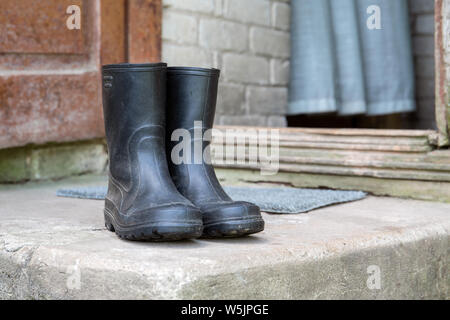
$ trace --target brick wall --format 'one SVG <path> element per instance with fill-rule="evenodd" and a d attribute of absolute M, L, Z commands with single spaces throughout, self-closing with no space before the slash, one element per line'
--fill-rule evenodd
<path fill-rule="evenodd" d="M 162 34 L 163 40 L 162 59 L 170 65 L 181 65 L 220 68 L 221 75 L 215 124 L 232 125 L 287 126 L 284 115 L 287 102 L 287 90 L 290 52 L 289 33 L 290 6 L 288 0 L 163 0 L 164 9 Z"/>
<path fill-rule="evenodd" d="M 409 0 L 409 5 L 411 20 L 415 66 L 417 111 L 412 120 L 412 128 L 417 129 L 435 129 L 436 125 L 435 120 L 435 79 L 434 46 L 434 0 Z"/>

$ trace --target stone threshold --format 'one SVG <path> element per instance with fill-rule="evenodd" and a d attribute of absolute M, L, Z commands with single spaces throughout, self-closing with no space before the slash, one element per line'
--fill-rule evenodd
<path fill-rule="evenodd" d="M 297 215 L 264 215 L 267 227 L 262 233 L 242 239 L 197 240 L 167 243 L 147 243 L 123 241 L 103 227 L 103 201 L 59 198 L 54 195 L 57 188 L 71 186 L 104 184 L 106 179 L 101 176 L 82 176 L 59 181 L 0 186 L 0 299 L 401 299 L 446 299 L 450 298 L 449 254 L 450 204 L 372 196 L 360 201 L 328 207 Z"/>

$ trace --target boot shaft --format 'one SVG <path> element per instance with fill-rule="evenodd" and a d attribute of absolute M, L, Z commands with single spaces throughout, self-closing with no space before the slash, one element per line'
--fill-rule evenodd
<path fill-rule="evenodd" d="M 167 100 L 166 113 L 169 120 L 168 123 L 167 132 L 172 132 L 176 129 L 193 129 L 195 121 L 201 121 L 203 129 L 210 129 L 213 125 L 216 105 L 218 81 L 220 71 L 216 69 L 193 68 L 187 67 L 169 67 L 167 70 Z"/>
<path fill-rule="evenodd" d="M 178 189 L 185 196 L 196 204 L 211 200 L 231 200 L 221 188 L 210 162 L 210 132 L 207 136 L 204 132 L 212 128 L 214 120 L 216 105 L 219 74 L 220 70 L 214 69 L 193 68 L 185 67 L 173 67 L 167 69 L 167 96 L 166 111 L 167 117 L 166 134 L 167 156 L 172 177 Z M 176 140 L 178 135 L 172 136 L 175 130 L 188 131 L 183 137 L 181 142 Z M 177 146 L 180 143 L 184 145 L 181 158 Z"/>
<path fill-rule="evenodd" d="M 103 66 L 102 70 L 103 80 L 103 106 L 106 134 L 108 140 L 112 140 L 111 134 L 115 133 L 119 133 L 129 137 L 130 132 L 144 125 L 152 125 L 165 126 L 166 78 L 166 63 L 146 64 L 133 64 L 123 63 Z M 108 130 L 111 126 L 115 130 Z"/>
<path fill-rule="evenodd" d="M 161 144 L 160 153 L 164 151 L 165 123 L 166 81 L 166 63 L 146 64 L 131 64 L 126 63 L 102 66 L 103 84 L 103 107 L 105 127 L 108 148 L 110 172 L 113 177 L 125 186 L 130 186 L 133 166 L 131 162 L 136 161 L 137 153 L 148 152 L 139 147 L 140 141 L 146 137 L 151 136 L 159 138 L 155 143 Z"/>

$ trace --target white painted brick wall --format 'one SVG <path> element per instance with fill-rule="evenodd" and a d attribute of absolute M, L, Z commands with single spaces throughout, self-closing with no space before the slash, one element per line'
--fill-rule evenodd
<path fill-rule="evenodd" d="M 216 123 L 225 125 L 286 126 L 285 112 L 287 101 L 287 93 L 290 51 L 289 46 L 290 0 L 163 0 L 164 9 L 162 34 L 163 40 L 162 59 L 170 65 L 177 65 L 221 68 L 216 117 Z"/>
<path fill-rule="evenodd" d="M 256 24 L 266 26 L 270 26 L 271 24 L 270 16 L 271 8 L 271 1 L 267 0 L 225 0 L 224 11 L 224 16 L 229 19 L 239 21 L 246 24 Z"/>
<path fill-rule="evenodd" d="M 248 29 L 245 25 L 220 19 L 212 19 L 206 18 L 200 20 L 200 35 L 199 43 L 201 47 L 210 49 L 227 50 L 241 52 L 245 52 L 248 47 Z"/>
<path fill-rule="evenodd" d="M 163 0 L 163 4 L 165 8 L 175 9 L 179 9 L 199 13 L 213 13 L 215 8 L 215 1 L 211 0 Z"/>
<path fill-rule="evenodd" d="M 222 75 L 225 81 L 239 82 L 244 83 L 265 84 L 269 84 L 269 60 L 263 57 L 245 54 L 225 53 L 223 59 Z"/>
<path fill-rule="evenodd" d="M 198 28 L 197 19 L 189 15 L 168 11 L 167 10 L 163 12 L 164 29 L 162 27 L 162 35 L 163 39 L 169 40 L 178 43 L 196 44 L 198 36 Z"/>
<path fill-rule="evenodd" d="M 288 58 L 290 55 L 290 38 L 288 33 L 280 31 L 277 31 L 265 28 L 256 27 L 252 27 L 250 33 L 250 48 L 253 53 L 267 56 L 272 57 Z"/>
<path fill-rule="evenodd" d="M 285 30 L 289 30 L 290 28 L 290 8 L 289 4 L 278 2 L 276 2 L 272 4 L 272 24 L 275 28 Z"/>
<path fill-rule="evenodd" d="M 269 116 L 268 118 L 267 125 L 270 127 L 286 127 L 287 125 L 287 121 L 285 116 Z"/>
<path fill-rule="evenodd" d="M 276 85 L 287 86 L 289 81 L 290 68 L 290 64 L 288 60 L 272 59 L 270 63 L 270 73 L 271 77 L 270 82 L 271 84 Z"/>
<path fill-rule="evenodd" d="M 217 102 L 216 114 L 221 115 L 239 115 L 245 113 L 245 89 L 243 85 L 237 84 L 227 83 L 221 82 L 219 86 Z"/>
<path fill-rule="evenodd" d="M 214 66 L 213 61 L 213 53 L 206 50 L 201 49 L 196 46 L 191 46 L 174 44 L 170 43 L 163 43 L 162 51 L 163 61 L 167 62 L 172 66 L 186 66 L 209 67 Z"/>
<path fill-rule="evenodd" d="M 260 113 L 264 115 L 281 115 L 285 114 L 285 106 L 287 103 L 287 88 L 265 87 L 261 87 L 249 86 L 246 93 L 247 95 L 250 114 Z"/>

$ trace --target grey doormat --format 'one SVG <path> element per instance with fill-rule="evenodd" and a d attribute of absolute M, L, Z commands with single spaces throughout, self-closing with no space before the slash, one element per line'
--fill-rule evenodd
<path fill-rule="evenodd" d="M 224 189 L 233 200 L 240 201 L 246 201 L 254 203 L 260 207 L 262 211 L 273 213 L 303 213 L 318 208 L 334 204 L 348 202 L 363 199 L 367 194 L 361 191 L 349 191 L 291 188 L 270 188 L 248 187 L 225 187 Z M 103 200 L 107 191 L 106 187 L 85 187 L 81 188 L 70 188 L 57 190 L 57 196 L 66 197 Z"/>

